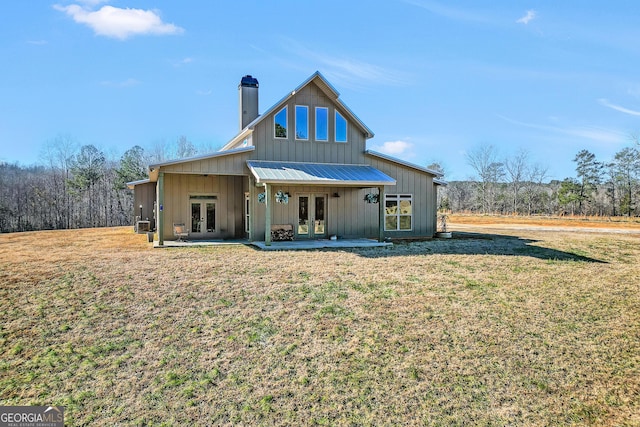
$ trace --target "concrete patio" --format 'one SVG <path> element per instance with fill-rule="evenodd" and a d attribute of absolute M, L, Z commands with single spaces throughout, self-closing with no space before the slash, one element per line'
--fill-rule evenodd
<path fill-rule="evenodd" d="M 249 245 L 267 251 L 290 250 L 338 249 L 343 248 L 362 248 L 385 247 L 393 246 L 392 242 L 378 242 L 377 240 L 360 238 L 361 239 L 344 239 L 332 240 L 328 239 L 318 240 L 275 241 L 269 246 L 265 245 L 265 241 L 255 241 L 251 242 L 242 239 L 234 240 L 191 240 L 173 241 L 165 240 L 164 245 L 160 246 L 157 240 L 153 242 L 154 248 L 198 247 L 207 246 L 238 245 Z"/>

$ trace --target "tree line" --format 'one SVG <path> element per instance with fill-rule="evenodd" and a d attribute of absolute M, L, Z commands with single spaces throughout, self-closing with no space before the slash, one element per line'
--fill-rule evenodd
<path fill-rule="evenodd" d="M 486 214 L 553 215 L 640 216 L 640 211 L 640 138 L 633 136 L 633 146 L 626 147 L 617 152 L 612 159 L 600 160 L 588 150 L 580 150 L 573 159 L 576 166 L 574 177 L 568 177 L 561 181 L 548 179 L 548 171 L 545 166 L 532 162 L 529 152 L 521 150 L 511 157 L 502 158 L 493 145 L 484 145 L 466 155 L 467 163 L 475 173 L 474 178 L 466 181 L 453 181 L 439 191 L 439 206 L 441 210 L 453 212 L 466 212 Z M 439 167 L 436 163 L 430 167 Z"/>
<path fill-rule="evenodd" d="M 184 158 L 212 151 L 213 147 L 196 147 L 183 135 L 172 144 L 161 141 L 146 149 L 134 146 L 117 159 L 92 145 L 80 145 L 69 136 L 59 136 L 45 145 L 39 164 L 28 166 L 0 162 L 0 232 L 7 232 L 130 225 L 133 219 L 133 195 L 125 183 L 147 178 L 147 165 L 175 158 Z M 485 145 L 467 154 L 467 163 L 476 176 L 468 181 L 453 181 L 439 190 L 439 208 L 446 211 L 491 214 L 640 216 L 640 138 L 635 137 L 633 145 L 622 149 L 611 159 L 603 161 L 587 150 L 581 150 L 575 155 L 576 172 L 574 177 L 549 181 L 547 167 L 532 162 L 529 152 L 522 150 L 510 157 L 501 157 L 497 149 L 490 145 Z M 429 168 L 438 169 L 440 165 L 432 164 Z"/>
<path fill-rule="evenodd" d="M 125 183 L 147 178 L 147 164 L 161 162 L 171 158 L 186 158 L 205 151 L 210 151 L 210 147 L 197 148 L 183 135 L 173 144 L 158 142 L 146 150 L 139 146 L 134 146 L 117 159 L 90 144 L 82 146 L 69 136 L 59 136 L 46 144 L 41 154 L 41 161 L 36 165 L 25 166 L 0 162 L 0 232 L 9 232 L 131 225 L 133 218 L 133 195 Z"/>

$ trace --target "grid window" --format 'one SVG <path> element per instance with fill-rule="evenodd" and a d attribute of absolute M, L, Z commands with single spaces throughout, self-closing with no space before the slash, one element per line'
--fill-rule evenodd
<path fill-rule="evenodd" d="M 385 231 L 412 231 L 412 219 L 413 215 L 412 202 L 412 195 L 385 195 Z"/>

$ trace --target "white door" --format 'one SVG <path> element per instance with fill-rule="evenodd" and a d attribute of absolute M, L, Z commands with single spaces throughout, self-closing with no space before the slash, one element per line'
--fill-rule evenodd
<path fill-rule="evenodd" d="M 190 205 L 191 220 L 189 232 L 190 237 L 201 238 L 211 237 L 216 231 L 216 199 L 190 198 Z"/>
<path fill-rule="evenodd" d="M 327 195 L 309 194 L 298 195 L 298 217 L 297 236 L 303 238 L 321 238 L 326 237 L 327 233 L 326 220 Z"/>

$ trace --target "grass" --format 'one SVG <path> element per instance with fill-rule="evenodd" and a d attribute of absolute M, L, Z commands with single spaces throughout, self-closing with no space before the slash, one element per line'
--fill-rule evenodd
<path fill-rule="evenodd" d="M 9 234 L 0 235 L 0 405 L 64 405 L 68 425 L 468 425 L 640 425 L 640 235 L 481 228 L 481 224 L 471 232 L 454 232 L 455 239 L 400 243 L 391 248 L 301 252 L 261 252 L 242 246 L 152 250 L 145 237 L 123 228 Z"/>

